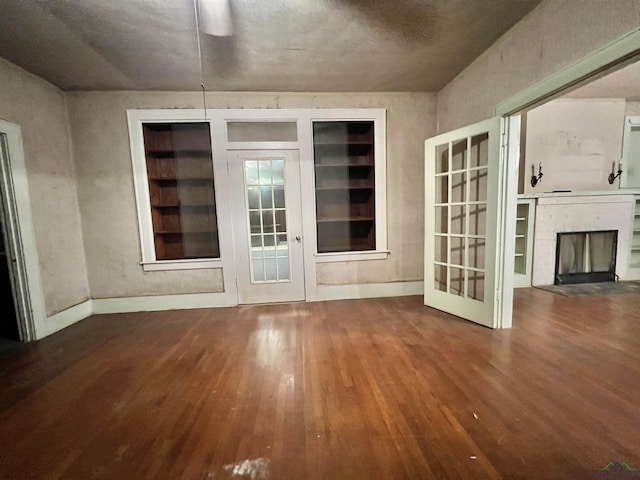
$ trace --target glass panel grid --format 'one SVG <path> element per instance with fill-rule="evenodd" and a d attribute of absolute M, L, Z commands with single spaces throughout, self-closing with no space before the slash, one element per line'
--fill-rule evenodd
<path fill-rule="evenodd" d="M 245 160 L 244 165 L 246 205 L 249 224 L 249 245 L 251 277 L 251 283 L 263 283 L 286 282 L 290 281 L 290 261 L 286 220 L 286 208 L 284 188 L 284 159 L 261 159 L 259 160 Z"/>
<path fill-rule="evenodd" d="M 436 147 L 436 220 L 434 242 L 434 274 L 435 288 L 444 292 L 479 301 L 484 301 L 484 247 L 486 239 L 486 180 L 488 171 L 486 146 L 488 137 L 483 135 L 458 140 Z"/>

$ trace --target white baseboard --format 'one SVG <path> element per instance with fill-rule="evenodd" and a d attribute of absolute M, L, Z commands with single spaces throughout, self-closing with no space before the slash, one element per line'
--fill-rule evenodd
<path fill-rule="evenodd" d="M 411 282 L 375 283 L 369 284 L 337 285 L 317 285 L 317 301 L 347 299 L 385 297 L 415 295 L 420 295 L 424 293 L 424 281 L 415 281 Z"/>
<path fill-rule="evenodd" d="M 219 293 L 207 293 L 193 294 L 128 297 L 93 299 L 93 314 L 100 314 L 123 313 L 145 311 L 156 311 L 181 309 L 213 308 L 217 307 L 230 306 L 227 294 L 223 292 Z"/>
<path fill-rule="evenodd" d="M 226 293 L 210 293 L 110 298 L 88 300 L 51 316 L 47 318 L 45 324 L 46 328 L 45 337 L 94 314 L 126 313 L 144 311 L 158 311 L 180 309 L 215 308 L 236 305 Z M 419 281 L 403 282 L 345 285 L 317 285 L 317 301 L 330 300 L 385 297 L 413 295 L 421 295 L 423 291 L 423 282 Z"/>
<path fill-rule="evenodd" d="M 83 302 L 46 318 L 45 325 L 45 332 L 44 336 L 46 336 L 56 332 L 90 316 L 93 312 L 92 305 L 92 300 L 87 300 Z"/>

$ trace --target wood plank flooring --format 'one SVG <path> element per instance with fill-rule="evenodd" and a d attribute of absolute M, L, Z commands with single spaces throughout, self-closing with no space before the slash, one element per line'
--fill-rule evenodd
<path fill-rule="evenodd" d="M 95 316 L 35 344 L 24 345 L 0 357 L 0 479 L 407 479 L 593 479 L 595 470 L 615 461 L 640 469 L 640 296 L 634 294 L 585 297 L 564 297 L 535 289 L 516 290 L 513 330 L 493 331 L 424 307 L 420 297 L 410 297 Z"/>

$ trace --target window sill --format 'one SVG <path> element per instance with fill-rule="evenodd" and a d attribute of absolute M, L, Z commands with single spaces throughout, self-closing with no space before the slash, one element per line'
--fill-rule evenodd
<path fill-rule="evenodd" d="M 321 253 L 315 254 L 316 258 L 316 263 L 328 263 L 352 261 L 379 260 L 386 260 L 390 252 L 387 250 L 381 250 L 377 251 L 343 252 Z"/>
<path fill-rule="evenodd" d="M 187 260 L 167 260 L 163 261 L 141 262 L 144 271 L 158 271 L 181 270 L 208 269 L 215 268 L 222 268 L 222 259 L 189 259 Z"/>

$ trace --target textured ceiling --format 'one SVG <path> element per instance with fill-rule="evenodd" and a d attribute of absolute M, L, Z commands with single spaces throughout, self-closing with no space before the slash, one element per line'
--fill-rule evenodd
<path fill-rule="evenodd" d="M 230 0 L 237 34 L 230 38 L 202 37 L 205 84 L 208 90 L 231 91 L 438 91 L 506 31 L 537 5 L 541 0 Z M 196 90 L 200 84 L 200 70 L 195 29 L 193 0 L 3 0 L 0 15 L 0 56 L 50 81 L 64 90 Z"/>

